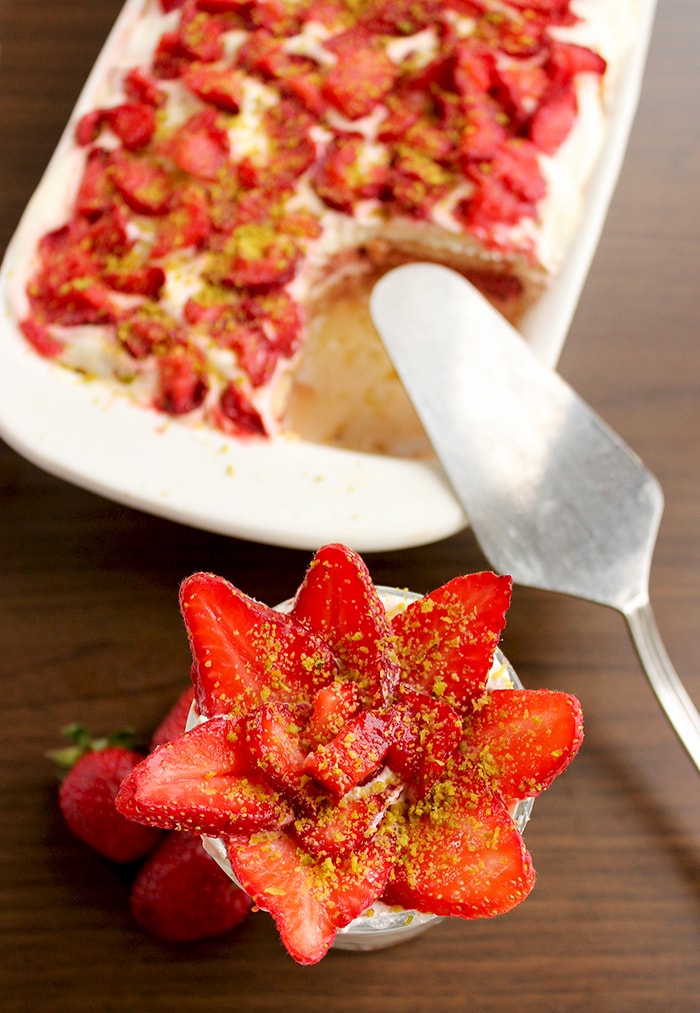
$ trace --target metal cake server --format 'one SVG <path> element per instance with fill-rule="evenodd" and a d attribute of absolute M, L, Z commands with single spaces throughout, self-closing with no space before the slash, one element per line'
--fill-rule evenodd
<path fill-rule="evenodd" d="M 373 320 L 487 558 L 496 570 L 511 574 L 516 583 L 588 599 L 619 610 L 625 617 L 642 665 L 661 705 L 696 767 L 700 771 L 700 717 L 664 649 L 648 598 L 649 571 L 664 503 L 659 483 L 638 458 L 558 374 L 542 365 L 519 335 L 470 284 L 454 271 L 432 264 L 411 264 L 391 270 L 374 287 L 370 303 Z"/>

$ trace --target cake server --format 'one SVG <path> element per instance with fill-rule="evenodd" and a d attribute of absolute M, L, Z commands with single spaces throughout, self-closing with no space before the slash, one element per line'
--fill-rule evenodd
<path fill-rule="evenodd" d="M 700 771 L 700 716 L 675 671 L 662 642 L 649 599 L 649 572 L 663 507 L 663 494 L 657 481 L 640 460 L 559 375 L 542 364 L 519 335 L 468 282 L 452 270 L 432 264 L 409 264 L 390 271 L 374 286 L 370 303 L 373 320 L 489 563 L 523 585 L 579 597 L 614 608 L 624 615 L 642 666 L 661 705 L 696 767 Z"/>

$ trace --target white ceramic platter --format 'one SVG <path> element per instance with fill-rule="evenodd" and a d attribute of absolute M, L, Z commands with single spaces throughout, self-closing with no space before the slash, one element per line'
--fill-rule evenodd
<path fill-rule="evenodd" d="M 96 380 L 88 381 L 36 355 L 16 328 L 10 306 L 10 293 L 21 281 L 38 236 L 61 221 L 46 222 L 46 195 L 76 169 L 72 130 L 76 118 L 95 105 L 108 77 L 114 50 L 133 26 L 143 0 L 127 0 L 84 88 L 71 120 L 8 248 L 0 274 L 0 436 L 18 452 L 47 472 L 123 504 L 206 530 L 260 542 L 311 550 L 328 541 L 342 541 L 362 552 L 389 550 L 430 543 L 460 531 L 468 522 L 438 464 L 352 452 L 284 438 L 264 443 L 243 443 L 209 430 L 192 428 L 135 405 Z M 600 236 L 619 173 L 638 100 L 655 9 L 655 0 L 639 0 L 641 19 L 639 35 L 620 72 L 604 150 L 588 191 L 583 221 L 560 278 L 523 321 L 521 330 L 543 360 L 556 366 Z"/>

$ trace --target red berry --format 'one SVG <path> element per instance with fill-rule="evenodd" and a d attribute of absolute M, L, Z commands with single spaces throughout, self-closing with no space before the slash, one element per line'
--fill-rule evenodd
<path fill-rule="evenodd" d="M 218 936 L 228 932 L 244 920 L 253 905 L 251 899 L 232 882 L 211 856 L 206 853 L 198 836 L 183 832 L 169 833 L 141 868 L 132 887 L 130 901 L 132 914 L 137 923 L 151 934 L 170 942 L 185 942 Z"/>
<path fill-rule="evenodd" d="M 113 862 L 124 863 L 142 858 L 154 849 L 161 835 L 159 830 L 132 822 L 116 809 L 115 799 L 122 782 L 143 758 L 143 754 L 120 745 L 109 745 L 99 748 L 92 748 L 85 733 L 76 728 L 68 732 L 74 741 L 83 743 L 76 748 L 53 752 L 51 756 L 63 764 L 66 757 L 72 759 L 76 752 L 80 753 L 62 781 L 59 791 L 59 806 L 67 825 L 74 835 Z"/>

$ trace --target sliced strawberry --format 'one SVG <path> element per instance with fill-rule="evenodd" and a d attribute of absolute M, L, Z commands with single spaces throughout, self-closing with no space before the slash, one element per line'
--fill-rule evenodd
<path fill-rule="evenodd" d="M 502 114 L 496 103 L 485 102 L 471 106 L 465 110 L 465 125 L 459 148 L 462 166 L 465 171 L 475 162 L 490 162 L 495 159 L 507 137 L 507 132 L 502 121 Z"/>
<path fill-rule="evenodd" d="M 123 782 L 116 801 L 117 808 L 123 815 L 146 825 L 170 829 L 186 829 L 197 833 L 214 835 L 234 831 L 251 834 L 262 828 L 282 826 L 293 817 L 283 798 L 254 773 L 245 740 L 245 729 L 242 721 L 222 717 L 210 720 L 155 750 L 139 764 Z"/>
<path fill-rule="evenodd" d="M 374 836 L 383 820 L 389 807 L 398 796 L 401 787 L 390 779 L 379 786 L 373 782 L 349 794 L 337 804 L 327 800 L 318 804 L 312 815 L 299 817 L 294 821 L 293 830 L 301 844 L 317 859 L 324 860 L 328 857 L 339 858 L 361 851 Z"/>
<path fill-rule="evenodd" d="M 410 35 L 418 32 L 439 20 L 442 5 L 441 0 L 369 0 L 362 8 L 362 23 L 379 35 Z"/>
<path fill-rule="evenodd" d="M 258 833 L 251 837 L 239 836 L 227 838 L 227 853 L 238 882 L 260 908 L 269 912 L 274 919 L 284 945 L 292 957 L 300 964 L 315 964 L 326 955 L 335 937 L 336 929 L 315 888 L 316 873 L 314 865 L 302 861 L 303 853 L 291 836 L 283 831 Z"/>
<path fill-rule="evenodd" d="M 444 125 L 425 120 L 406 129 L 403 140 L 406 147 L 415 151 L 441 166 L 449 166 L 452 162 L 457 146 Z"/>
<path fill-rule="evenodd" d="M 246 12 L 246 9 L 249 5 L 249 0 L 196 0 L 196 4 L 197 8 L 210 14 L 241 14 Z"/>
<path fill-rule="evenodd" d="M 196 3 L 187 0 L 183 5 L 177 35 L 180 46 L 190 59 L 205 62 L 212 62 L 221 59 L 225 53 L 222 39 L 223 31 L 223 24 L 215 18 L 198 8 Z"/>
<path fill-rule="evenodd" d="M 550 83 L 550 77 L 545 68 L 539 62 L 515 60 L 497 64 L 495 71 L 495 76 L 498 83 L 494 91 L 499 102 L 509 117 L 512 125 L 519 131 L 543 96 Z"/>
<path fill-rule="evenodd" d="M 125 73 L 123 85 L 125 94 L 129 100 L 150 105 L 157 109 L 167 101 L 167 92 L 158 86 L 157 81 L 138 67 L 132 67 Z"/>
<path fill-rule="evenodd" d="M 359 854 L 338 860 L 327 859 L 321 864 L 316 863 L 287 831 L 260 832 L 249 839 L 238 835 L 227 838 L 228 855 L 238 881 L 259 907 L 269 912 L 275 921 L 283 943 L 290 954 L 299 964 L 316 964 L 328 951 L 339 927 L 346 925 L 365 910 L 381 893 L 388 877 L 393 859 L 392 849 L 383 842 L 371 842 Z"/>
<path fill-rule="evenodd" d="M 212 416 L 215 424 L 224 432 L 232 436 L 243 437 L 265 436 L 267 433 L 263 419 L 241 387 L 234 382 L 227 385 L 221 394 L 217 408 L 213 409 Z"/>
<path fill-rule="evenodd" d="M 205 398 L 208 389 L 203 355 L 195 346 L 180 344 L 172 347 L 157 358 L 158 385 L 154 403 L 158 410 L 174 415 L 187 414 L 201 405 Z"/>
<path fill-rule="evenodd" d="M 241 309 L 248 319 L 255 322 L 264 332 L 272 347 L 278 350 L 280 354 L 286 357 L 294 353 L 300 345 L 302 334 L 302 317 L 300 307 L 285 290 L 276 289 L 268 293 L 257 293 L 253 296 L 245 294 L 241 301 Z M 286 225 L 289 229 L 289 218 Z"/>
<path fill-rule="evenodd" d="M 395 81 L 397 73 L 396 67 L 382 49 L 367 46 L 359 49 L 343 51 L 339 54 L 337 61 L 327 73 L 322 85 L 322 94 L 338 111 L 351 120 L 359 119 L 371 113 L 390 91 Z"/>
<path fill-rule="evenodd" d="M 349 719 L 336 736 L 324 745 L 320 746 L 306 757 L 304 769 L 318 783 L 332 793 L 336 800 L 340 799 L 356 786 L 363 783 L 380 768 L 390 746 L 392 723 L 390 716 L 367 710 L 363 710 Z"/>
<path fill-rule="evenodd" d="M 236 53 L 237 65 L 248 72 L 260 74 L 264 77 L 275 76 L 276 62 L 279 58 L 284 56 L 282 40 L 277 39 L 268 31 L 264 29 L 257 29 L 249 34 Z"/>
<path fill-rule="evenodd" d="M 464 749 L 466 754 L 481 764 L 495 788 L 505 799 L 519 799 L 536 796 L 546 789 L 558 775 L 564 771 L 579 750 L 583 737 L 583 717 L 579 701 L 570 694 L 545 690 L 495 689 L 488 692 L 483 704 L 479 703 L 474 713 L 465 720 Z"/>
<path fill-rule="evenodd" d="M 397 846 L 393 828 L 383 832 L 383 828 L 375 834 L 370 842 L 353 853 L 334 862 L 334 874 L 327 880 L 327 858 L 321 866 L 321 888 L 336 928 L 343 928 L 366 911 L 382 895 L 397 857 Z"/>
<path fill-rule="evenodd" d="M 90 150 L 87 155 L 85 166 L 76 197 L 75 206 L 77 214 L 93 220 L 109 210 L 114 201 L 114 188 L 109 169 L 112 157 L 108 151 L 102 148 L 96 147 Z"/>
<path fill-rule="evenodd" d="M 27 289 L 30 304 L 35 312 L 49 322 L 71 326 L 83 324 L 99 324 L 113 322 L 117 315 L 112 292 L 97 276 L 96 265 L 83 253 L 69 248 L 63 255 L 59 254 L 43 263 L 35 276 L 30 280 Z"/>
<path fill-rule="evenodd" d="M 243 74 L 228 67 L 221 67 L 195 62 L 185 72 L 182 76 L 183 84 L 194 94 L 204 101 L 224 111 L 231 113 L 237 113 L 240 108 L 243 84 Z"/>
<path fill-rule="evenodd" d="M 459 576 L 392 616 L 391 626 L 396 638 L 396 647 L 405 684 L 428 692 L 461 710 L 474 698 L 482 694 L 510 601 L 512 586 L 512 578 L 488 572 Z"/>
<path fill-rule="evenodd" d="M 149 215 L 162 215 L 168 210 L 172 197 L 172 183 L 167 173 L 157 164 L 144 158 L 123 156 L 115 154 L 110 161 L 110 177 L 116 188 L 131 209 L 138 213 Z"/>
<path fill-rule="evenodd" d="M 150 743 L 150 752 L 160 745 L 163 745 L 184 734 L 194 697 L 194 686 L 188 685 L 180 694 L 175 702 L 169 709 L 153 733 Z"/>
<path fill-rule="evenodd" d="M 268 784 L 283 795 L 297 811 L 311 808 L 314 792 L 308 775 L 305 771 L 306 755 L 300 743 L 301 726 L 298 709 L 279 703 L 269 703 L 257 708 L 246 717 L 246 741 L 252 759 L 257 769 Z"/>
<path fill-rule="evenodd" d="M 387 114 L 380 124 L 377 136 L 379 141 L 390 142 L 396 142 L 404 138 L 409 129 L 424 122 L 428 115 L 430 103 L 428 96 L 422 91 L 416 88 L 406 89 L 399 91 L 395 91 L 388 95 L 385 102 Z"/>
<path fill-rule="evenodd" d="M 576 17 L 570 9 L 570 0 L 510 0 L 511 6 L 527 10 L 532 17 L 546 17 L 551 22 L 564 25 L 575 23 Z"/>
<path fill-rule="evenodd" d="M 337 665 L 328 646 L 294 620 L 251 599 L 221 577 L 201 572 L 186 579 L 180 588 L 180 603 L 195 663 L 196 696 L 199 712 L 209 716 L 229 712 L 241 714 L 265 702 L 270 697 L 281 702 L 310 704 L 319 688 L 337 677 Z"/>
<path fill-rule="evenodd" d="M 544 25 L 535 18 L 513 14 L 492 18 L 482 17 L 479 22 L 475 34 L 490 47 L 517 59 L 525 60 L 534 56 L 540 52 L 545 44 L 546 30 Z"/>
<path fill-rule="evenodd" d="M 550 56 L 547 69 L 552 77 L 560 77 L 568 81 L 579 73 L 591 73 L 601 76 L 606 72 L 606 62 L 602 56 L 588 48 L 576 44 L 563 42 L 553 38 L 550 43 Z"/>
<path fill-rule="evenodd" d="M 535 145 L 525 139 L 515 138 L 503 144 L 499 152 L 496 171 L 500 180 L 518 197 L 532 206 L 546 195 L 546 185 L 539 164 Z"/>
<path fill-rule="evenodd" d="M 456 916 L 464 918 L 488 917 L 507 912 L 526 897 L 534 885 L 535 876 L 530 857 L 501 797 L 490 789 L 476 769 L 466 765 L 464 769 L 437 783 L 428 797 L 410 809 L 404 824 L 399 855 L 383 898 L 386 903 L 444 916 Z"/>
<path fill-rule="evenodd" d="M 120 204 L 116 203 L 107 212 L 87 224 L 78 219 L 73 225 L 73 245 L 79 245 L 83 250 L 87 249 L 99 259 L 103 266 L 114 258 L 119 259 L 123 258 L 133 250 L 135 243 L 129 235 L 129 223 L 128 216 Z"/>
<path fill-rule="evenodd" d="M 430 155 L 407 144 L 398 144 L 389 181 L 389 185 L 393 199 L 398 203 L 403 211 L 421 217 L 427 217 L 436 201 L 447 193 L 454 181 L 451 173 L 435 161 Z"/>
<path fill-rule="evenodd" d="M 143 296 L 156 301 L 159 297 L 165 284 L 165 273 L 160 266 L 149 264 L 131 264 L 122 262 L 118 263 L 112 262 L 111 268 L 102 268 L 101 275 L 104 281 L 116 291 L 126 294 Z"/>
<path fill-rule="evenodd" d="M 197 178 L 207 181 L 214 180 L 229 161 L 230 147 L 227 133 L 218 123 L 216 109 L 206 109 L 192 115 L 184 124 L 175 131 L 169 146 L 172 158 L 179 168 Z"/>
<path fill-rule="evenodd" d="M 219 343 L 235 351 L 238 364 L 248 377 L 252 387 L 256 388 L 264 385 L 272 378 L 280 354 L 270 343 L 259 325 L 246 326 L 236 323 L 228 329 L 222 329 L 218 325 L 212 335 Z"/>
<path fill-rule="evenodd" d="M 534 216 L 534 206 L 517 195 L 499 178 L 497 173 L 489 174 L 480 168 L 476 174 L 478 178 L 474 192 L 466 201 L 455 208 L 455 216 L 487 246 L 493 246 L 507 250 L 509 246 L 508 238 L 503 236 L 503 225 L 516 225 L 526 218 Z M 524 240 L 520 245 L 521 250 L 527 247 Z"/>
<path fill-rule="evenodd" d="M 39 354 L 47 358 L 55 358 L 64 350 L 64 343 L 53 336 L 46 325 L 28 316 L 19 322 L 19 326 L 24 336 Z"/>
<path fill-rule="evenodd" d="M 359 689 L 356 683 L 347 681 L 333 683 L 320 689 L 314 698 L 311 715 L 308 722 L 306 732 L 313 748 L 325 744 L 337 735 L 341 728 L 360 708 L 360 698 Z"/>
<path fill-rule="evenodd" d="M 185 68 L 190 64 L 191 58 L 182 45 L 178 33 L 174 31 L 166 31 L 161 36 L 157 44 L 154 54 L 151 68 L 152 72 L 157 79 L 168 80 L 176 79 Z"/>
<path fill-rule="evenodd" d="M 301 316 L 299 308 L 285 291 L 275 289 L 267 293 L 237 292 L 210 284 L 186 301 L 185 316 L 188 323 L 204 325 L 212 339 L 220 346 L 233 349 L 236 353 L 238 361 L 245 371 L 254 387 L 263 384 L 271 375 L 280 356 L 289 356 L 297 349 L 301 336 Z"/>
<path fill-rule="evenodd" d="M 366 147 L 365 139 L 356 134 L 341 134 L 332 140 L 314 171 L 312 183 L 317 194 L 330 207 L 347 213 L 351 212 L 355 203 L 362 199 L 373 199 L 378 198 L 388 179 L 388 166 L 381 163 L 363 164 L 362 155 Z"/>
<path fill-rule="evenodd" d="M 554 85 L 548 90 L 532 116 L 529 127 L 529 136 L 535 147 L 546 154 L 553 154 L 560 146 L 569 134 L 577 117 L 577 102 L 573 82 L 563 82 Z"/>
<path fill-rule="evenodd" d="M 211 14 L 238 14 L 244 11 L 249 4 L 249 0 L 197 0 L 196 6 L 201 10 Z M 181 4 L 185 0 L 180 0 Z"/>
<path fill-rule="evenodd" d="M 238 226 L 226 246 L 224 254 L 217 254 L 208 273 L 212 280 L 225 285 L 263 292 L 285 284 L 293 279 L 302 255 L 302 247 L 292 236 L 279 231 L 274 225 L 252 224 Z"/>
<path fill-rule="evenodd" d="M 150 142 L 155 131 L 155 114 L 152 105 L 141 102 L 125 102 L 114 107 L 104 110 L 104 122 L 120 139 L 124 147 L 130 151 L 135 151 L 144 147 Z"/>
<path fill-rule="evenodd" d="M 457 44 L 455 51 L 454 84 L 457 92 L 468 106 L 482 103 L 496 82 L 495 76 L 496 60 L 494 52 L 476 37 L 468 37 Z"/>
<path fill-rule="evenodd" d="M 357 683 L 363 701 L 370 706 L 380 706 L 391 699 L 398 681 L 399 671 L 393 645 L 392 630 L 366 565 L 358 553 L 346 546 L 335 543 L 323 546 L 315 555 L 296 595 L 291 613 L 298 621 L 324 638 L 340 661 L 343 676 Z"/>
<path fill-rule="evenodd" d="M 281 92 L 299 101 L 305 110 L 320 118 L 325 111 L 327 106 L 322 89 L 322 74 L 314 68 L 304 72 L 296 72 L 280 79 L 279 86 Z"/>
<path fill-rule="evenodd" d="M 103 121 L 103 114 L 102 110 L 90 110 L 79 119 L 75 129 L 75 139 L 77 144 L 81 146 L 87 146 L 95 142 L 100 132 Z"/>
<path fill-rule="evenodd" d="M 264 119 L 264 128 L 270 140 L 271 149 L 269 158 L 256 185 L 291 186 L 307 170 L 314 164 L 316 157 L 316 146 L 310 131 L 314 124 L 313 118 L 300 102 L 290 98 L 286 98 L 269 110 Z"/>
<path fill-rule="evenodd" d="M 311 0 L 300 7 L 300 14 L 305 23 L 316 22 L 339 31 L 345 22 L 345 7 L 342 0 Z"/>
<path fill-rule="evenodd" d="M 364 49 L 370 48 L 375 45 L 376 41 L 370 28 L 366 25 L 357 23 L 351 24 L 342 31 L 337 31 L 329 36 L 324 43 L 324 47 L 333 54 L 338 57 Z"/>
<path fill-rule="evenodd" d="M 162 354 L 178 341 L 178 326 L 176 321 L 166 313 L 148 306 L 140 305 L 124 312 L 117 323 L 116 334 L 118 340 L 134 359 L 143 359 L 155 353 Z"/>
<path fill-rule="evenodd" d="M 398 699 L 391 709 L 393 718 L 392 741 L 386 759 L 388 766 L 406 781 L 411 782 L 416 797 L 421 798 L 445 772 L 449 760 L 457 749 L 462 738 L 462 719 L 453 706 L 428 694 L 403 686 L 398 695 Z"/>
<path fill-rule="evenodd" d="M 297 6 L 303 5 L 290 4 L 283 0 L 256 0 L 250 12 L 250 19 L 253 25 L 262 27 L 281 37 L 294 35 L 300 30 L 300 19 L 296 11 Z"/>
<path fill-rule="evenodd" d="M 172 251 L 192 247 L 197 248 L 204 245 L 210 233 L 210 222 L 208 205 L 199 184 L 194 183 L 179 188 L 175 198 L 176 203 L 171 205 L 170 212 L 158 218 L 156 234 L 151 249 L 151 256 L 155 258 L 163 257 Z"/>

